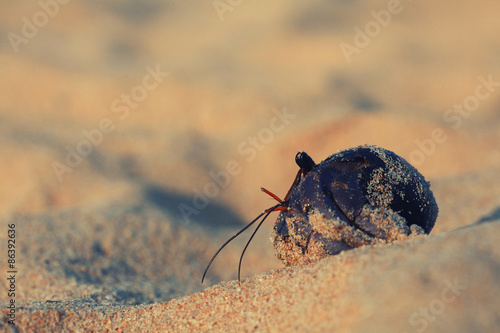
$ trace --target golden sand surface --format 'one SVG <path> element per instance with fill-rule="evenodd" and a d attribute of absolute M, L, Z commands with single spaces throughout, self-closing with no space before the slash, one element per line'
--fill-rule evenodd
<path fill-rule="evenodd" d="M 180 2 L 155 0 L 93 1 L 43 0 L 0 2 L 0 238 L 2 246 L 0 261 L 4 283 L 0 283 L 1 332 L 96 331 L 148 332 L 185 331 L 488 332 L 500 331 L 500 239 L 500 45 L 498 40 L 500 3 L 496 1 L 345 1 L 271 2 L 237 1 Z M 243 259 L 241 286 L 236 282 L 238 261 L 249 233 L 237 239 L 222 251 L 202 283 L 203 269 L 221 244 L 275 201 L 258 190 L 262 186 L 283 198 L 298 170 L 293 158 L 298 151 L 305 151 L 318 163 L 339 150 L 370 143 L 390 150 L 410 161 L 429 181 L 439 207 L 439 217 L 430 235 L 391 245 L 366 246 L 315 262 L 283 268 L 269 239 L 275 214 L 259 230 Z M 8 260 L 9 230 L 15 230 L 15 273 Z M 15 326 L 8 324 L 11 300 L 15 301 Z M 10 295 L 10 275 L 15 274 L 15 297 Z"/>

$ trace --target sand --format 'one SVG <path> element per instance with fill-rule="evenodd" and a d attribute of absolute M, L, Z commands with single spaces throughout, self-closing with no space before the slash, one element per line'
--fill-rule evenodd
<path fill-rule="evenodd" d="M 7 244 L 10 229 L 15 229 L 15 297 L 9 296 L 10 272 L 6 245 L 0 257 L 4 283 L 0 284 L 1 332 L 101 331 L 146 332 L 171 331 L 488 332 L 500 331 L 500 149 L 500 83 L 498 2 L 442 1 L 438 3 L 403 2 L 392 12 L 389 22 L 347 58 L 340 45 L 356 44 L 356 32 L 375 25 L 388 8 L 388 2 L 241 2 L 222 14 L 211 3 L 131 1 L 117 3 L 79 2 L 60 3 L 47 21 L 15 47 L 10 32 L 22 36 L 25 22 L 43 18 L 39 2 L 19 2 L 1 5 L 0 80 L 0 243 Z M 366 246 L 311 263 L 283 268 L 270 241 L 275 214 L 270 216 L 248 249 L 243 260 L 241 286 L 236 282 L 239 257 L 250 232 L 237 239 L 220 254 L 201 285 L 203 269 L 219 245 L 275 201 L 260 191 L 261 185 L 283 198 L 297 172 L 294 155 L 304 150 L 317 162 L 342 149 L 370 143 L 389 149 L 408 160 L 429 180 L 440 211 L 431 235 L 389 245 Z M 15 299 L 15 326 L 8 325 L 9 303 Z"/>

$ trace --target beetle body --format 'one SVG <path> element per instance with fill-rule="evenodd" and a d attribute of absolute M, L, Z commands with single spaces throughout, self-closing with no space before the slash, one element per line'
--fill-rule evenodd
<path fill-rule="evenodd" d="M 409 235 L 428 234 L 432 229 L 436 220 L 438 211 L 437 205 L 428 183 L 420 173 L 403 158 L 388 150 L 372 145 L 364 145 L 342 151 L 332 155 L 317 165 L 306 153 L 297 154 L 296 161 L 303 172 L 303 176 L 297 184 L 293 186 L 288 197 L 287 210 L 281 212 L 274 226 L 272 238 L 279 259 L 286 265 L 291 265 L 316 261 L 328 255 L 334 255 L 343 251 L 371 244 L 392 242 L 406 239 Z"/>

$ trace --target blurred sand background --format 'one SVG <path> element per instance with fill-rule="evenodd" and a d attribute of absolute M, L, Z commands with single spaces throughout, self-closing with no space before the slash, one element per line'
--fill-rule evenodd
<path fill-rule="evenodd" d="M 496 1 L 402 1 L 383 27 L 372 15 L 388 8 L 388 1 L 218 1 L 219 13 L 211 1 L 71 1 L 57 5 L 29 38 L 23 37 L 26 21 L 43 20 L 42 7 L 35 1 L 0 1 L 0 211 L 2 244 L 6 243 L 8 224 L 16 223 L 17 259 L 17 328 L 21 331 L 122 329 L 126 331 L 198 329 L 258 331 L 290 329 L 399 332 L 498 331 L 500 327 L 499 293 L 500 173 L 500 4 Z M 377 144 L 407 158 L 430 182 L 441 211 L 432 235 L 420 241 L 377 249 L 361 249 L 303 267 L 281 269 L 269 239 L 273 220 L 262 227 L 244 258 L 242 275 L 248 279 L 239 290 L 235 283 L 238 259 L 247 237 L 243 236 L 222 252 L 210 270 L 204 285 L 199 283 L 205 265 L 221 243 L 274 202 L 258 189 L 262 186 L 283 197 L 298 170 L 293 160 L 297 151 L 306 151 L 318 162 L 341 149 L 366 143 Z M 75 151 L 87 132 L 98 129 L 104 118 L 114 128 L 91 145 L 92 152 L 70 171 L 58 175 L 53 164 L 65 165 L 69 147 Z M 438 299 L 447 281 L 465 281 L 467 288 L 431 320 L 410 322 L 411 314 Z M 146 77 L 157 70 L 167 74 L 133 106 L 123 108 L 122 95 L 140 91 Z M 209 187 L 218 193 L 186 221 L 178 205 L 193 205 L 193 199 Z M 379 29 L 349 58 L 342 52 L 341 43 L 355 44 L 357 31 L 378 25 Z M 221 187 L 210 176 L 226 171 L 229 162 L 239 166 Z M 0 285 L 0 298 L 4 315 L 0 324 L 6 329 L 7 284 Z M 0 255 L 3 272 L 7 271 L 6 253 Z M 286 121 L 272 119 L 285 112 L 291 115 Z M 222 281 L 229 281 L 213 288 L 200 291 Z"/>

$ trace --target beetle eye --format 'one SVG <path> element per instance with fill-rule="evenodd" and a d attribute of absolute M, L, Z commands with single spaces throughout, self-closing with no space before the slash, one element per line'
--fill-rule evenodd
<path fill-rule="evenodd" d="M 295 160 L 297 165 L 307 173 L 313 169 L 316 165 L 312 159 L 307 153 L 303 152 L 298 152 L 295 158 Z"/>

